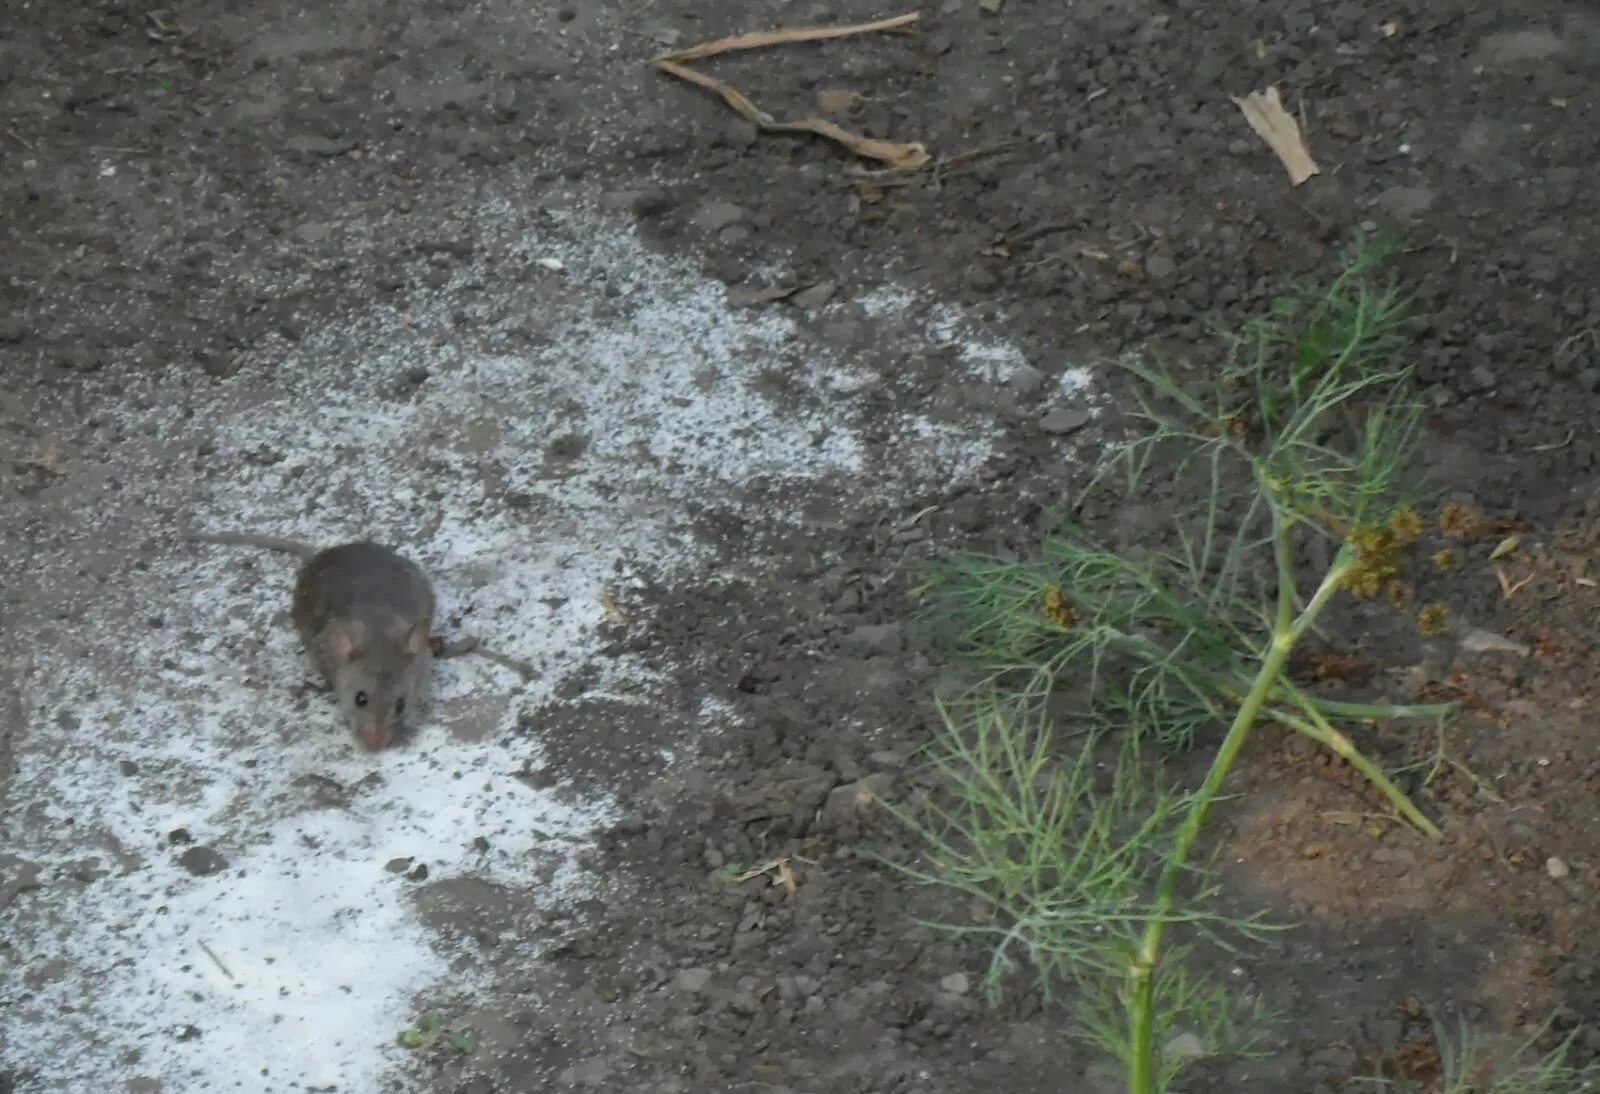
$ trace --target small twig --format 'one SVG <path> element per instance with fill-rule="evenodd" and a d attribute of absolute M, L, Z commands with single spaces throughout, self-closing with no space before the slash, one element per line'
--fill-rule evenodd
<path fill-rule="evenodd" d="M 5 131 L 7 135 L 16 141 L 24 148 L 29 150 L 33 150 L 33 144 L 24 138 L 13 129 L 7 128 Z"/>
<path fill-rule="evenodd" d="M 235 977 L 218 956 L 204 940 L 198 940 L 198 944 L 206 954 L 229 981 L 237 982 Z"/>
<path fill-rule="evenodd" d="M 1032 243 L 1045 236 L 1064 231 L 1068 231 L 1075 227 L 1075 221 L 1059 221 L 1047 222 L 1037 225 L 1018 236 L 1017 241 L 1020 244 Z"/>
<path fill-rule="evenodd" d="M 1575 436 L 1575 429 L 1572 429 L 1567 435 L 1563 441 L 1556 443 L 1542 444 L 1533 446 L 1528 450 L 1531 452 L 1541 452 L 1558 450 L 1567 447 L 1573 440 Z"/>

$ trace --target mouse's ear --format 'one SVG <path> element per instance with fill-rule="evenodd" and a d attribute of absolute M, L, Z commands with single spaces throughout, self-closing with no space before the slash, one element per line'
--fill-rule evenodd
<path fill-rule="evenodd" d="M 420 656 L 428 649 L 430 640 L 431 620 L 423 619 L 410 629 L 405 636 L 404 646 L 408 653 L 414 656 Z"/>
<path fill-rule="evenodd" d="M 363 656 L 365 652 L 362 631 L 358 624 L 335 621 L 328 624 L 323 633 L 324 640 L 330 653 L 339 663 L 349 663 Z"/>

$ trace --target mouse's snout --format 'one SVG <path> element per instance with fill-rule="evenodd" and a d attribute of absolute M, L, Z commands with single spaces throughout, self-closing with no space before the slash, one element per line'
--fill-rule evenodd
<path fill-rule="evenodd" d="M 370 722 L 362 725 L 359 736 L 363 745 L 368 751 L 377 752 L 388 746 L 390 735 L 386 726 L 376 722 Z"/>

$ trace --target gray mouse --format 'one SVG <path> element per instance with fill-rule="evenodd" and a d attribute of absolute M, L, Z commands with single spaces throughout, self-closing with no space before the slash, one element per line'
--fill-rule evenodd
<path fill-rule="evenodd" d="M 370 541 L 357 541 L 319 549 L 291 540 L 250 534 L 191 534 L 190 539 L 202 542 L 256 547 L 293 553 L 302 561 L 292 597 L 292 618 L 312 662 L 333 687 L 346 722 L 365 748 L 376 752 L 391 744 L 409 712 L 418 710 L 435 652 L 450 655 L 465 649 L 446 652 L 430 635 L 436 603 L 430 581 L 416 564 L 388 548 Z"/>

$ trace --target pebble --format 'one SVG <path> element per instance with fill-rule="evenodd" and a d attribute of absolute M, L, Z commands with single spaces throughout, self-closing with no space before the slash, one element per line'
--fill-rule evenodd
<path fill-rule="evenodd" d="M 185 851 L 180 857 L 180 864 L 190 873 L 195 876 L 207 876 L 228 868 L 228 862 L 223 856 L 211 848 L 201 845 L 196 845 Z"/>
<path fill-rule="evenodd" d="M 1000 284 L 997 274 L 986 266 L 975 264 L 968 268 L 965 279 L 968 287 L 977 292 L 990 292 L 998 288 Z"/>
<path fill-rule="evenodd" d="M 1029 365 L 1022 365 L 1013 370 L 1006 382 L 1020 395 L 1025 397 L 1036 394 L 1044 385 L 1045 377 L 1042 371 Z"/>
<path fill-rule="evenodd" d="M 1169 1059 L 1192 1060 L 1204 1058 L 1207 1054 L 1204 1044 L 1197 1034 L 1186 1032 L 1179 1034 L 1168 1041 L 1163 1049 L 1163 1055 Z"/>
<path fill-rule="evenodd" d="M 606 1057 L 597 1056 L 567 1068 L 559 1074 L 558 1084 L 565 1087 L 601 1087 L 611 1075 L 612 1066 Z"/>
<path fill-rule="evenodd" d="M 1551 879 L 1560 880 L 1570 876 L 1570 867 L 1559 857 L 1552 856 L 1547 859 L 1546 870 Z"/>
<path fill-rule="evenodd" d="M 841 644 L 848 649 L 865 657 L 878 656 L 888 656 L 899 652 L 902 647 L 902 638 L 900 626 L 894 623 L 861 625 L 847 635 Z"/>
<path fill-rule="evenodd" d="M 699 994 L 708 987 L 713 975 L 710 969 L 702 967 L 693 967 L 679 971 L 673 982 L 678 990 L 692 994 Z"/>
<path fill-rule="evenodd" d="M 1460 641 L 1461 650 L 1469 653 L 1492 652 L 1508 652 L 1527 657 L 1531 651 L 1529 647 L 1497 633 L 1481 629 L 1473 629 L 1465 634 Z"/>
<path fill-rule="evenodd" d="M 1091 420 L 1091 414 L 1086 409 L 1059 407 L 1048 412 L 1038 421 L 1043 431 L 1052 435 L 1061 436 L 1075 432 Z"/>
<path fill-rule="evenodd" d="M 713 201 L 703 206 L 692 218 L 692 222 L 696 227 L 709 232 L 719 232 L 743 220 L 746 216 L 746 211 L 738 205 L 724 201 Z"/>
<path fill-rule="evenodd" d="M 794 305 L 806 311 L 812 311 L 822 307 L 832 298 L 837 289 L 837 282 L 830 280 L 820 282 L 794 294 L 790 299 Z"/>
<path fill-rule="evenodd" d="M 1435 199 L 1435 192 L 1429 188 L 1417 187 L 1395 186 L 1387 189 L 1378 195 L 1376 204 L 1397 220 L 1407 224 L 1414 222 L 1430 209 Z"/>
<path fill-rule="evenodd" d="M 358 142 L 349 138 L 336 139 L 311 135 L 299 135 L 287 139 L 283 145 L 290 151 L 325 157 L 335 157 L 352 151 L 358 146 Z"/>
<path fill-rule="evenodd" d="M 964 994 L 969 990 L 970 982 L 968 976 L 960 971 L 943 977 L 940 981 L 941 990 L 950 994 L 959 996 Z"/>
<path fill-rule="evenodd" d="M 833 832 L 848 823 L 870 806 L 874 801 L 884 796 L 892 784 L 892 778 L 889 774 L 880 772 L 863 779 L 839 786 L 829 791 L 820 811 L 820 820 L 825 829 Z"/>
<path fill-rule="evenodd" d="M 1153 280 L 1164 280 L 1172 276 L 1176 270 L 1176 265 L 1170 257 L 1160 254 L 1155 254 L 1148 257 L 1144 264 L 1144 273 Z"/>

